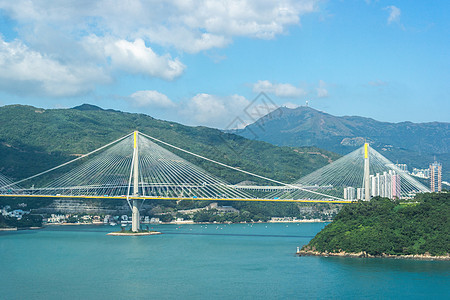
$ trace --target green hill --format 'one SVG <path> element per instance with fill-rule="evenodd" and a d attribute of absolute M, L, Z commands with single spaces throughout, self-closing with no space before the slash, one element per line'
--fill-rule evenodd
<path fill-rule="evenodd" d="M 112 110 L 104 110 L 95 106 L 85 104 L 71 109 L 43 109 L 29 106 L 15 105 L 0 107 L 0 173 L 15 179 L 19 179 L 27 177 L 74 158 L 78 154 L 84 154 L 112 141 L 132 131 L 137 130 L 185 149 L 218 161 L 285 182 L 291 182 L 339 157 L 338 155 L 312 147 L 278 147 L 264 142 L 254 141 L 235 135 L 204 127 L 191 127 L 172 122 L 158 120 L 143 114 L 126 113 Z M 231 183 L 237 183 L 244 180 L 258 180 L 228 169 L 225 169 L 183 153 L 174 153 L 184 158 Z"/>
<path fill-rule="evenodd" d="M 434 256 L 448 256 L 450 252 L 450 193 L 430 193 L 417 195 L 414 201 L 407 203 L 402 203 L 383 198 L 375 198 L 368 202 L 361 202 L 346 206 L 338 213 L 333 222 L 329 224 L 310 241 L 308 245 L 304 246 L 301 253 L 306 254 L 350 253 L 354 254 L 364 252 L 372 256 L 393 255 L 412 255 L 429 253 Z"/>

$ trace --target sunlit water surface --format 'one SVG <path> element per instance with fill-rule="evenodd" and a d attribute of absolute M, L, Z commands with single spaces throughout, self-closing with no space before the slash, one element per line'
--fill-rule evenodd
<path fill-rule="evenodd" d="M 107 299 L 131 298 L 190 299 L 288 299 L 311 298 L 374 298 L 379 299 L 392 298 L 399 299 L 450 298 L 450 262 L 420 261 L 384 259 L 363 259 L 320 257 L 298 257 L 294 255 L 298 246 L 305 244 L 324 227 L 323 223 L 299 224 L 165 225 L 153 226 L 155 230 L 162 231 L 164 235 L 139 237 L 107 236 L 109 231 L 117 231 L 119 227 L 103 226 L 53 226 L 37 231 L 0 232 L 0 298 L 9 299 Z"/>

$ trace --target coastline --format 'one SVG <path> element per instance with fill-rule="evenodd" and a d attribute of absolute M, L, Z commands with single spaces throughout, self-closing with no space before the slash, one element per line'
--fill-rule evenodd
<path fill-rule="evenodd" d="M 300 220 L 284 221 L 276 221 L 260 222 L 263 223 L 319 223 L 332 222 L 332 220 L 328 220 L 312 219 L 304 219 Z"/>
<path fill-rule="evenodd" d="M 300 250 L 296 252 L 296 256 L 318 256 L 327 257 L 331 256 L 338 257 L 363 258 L 378 258 L 401 259 L 424 260 L 449 261 L 450 261 L 450 255 L 442 256 L 433 256 L 429 254 L 404 255 L 391 255 L 387 254 L 377 255 L 370 255 L 365 252 L 355 253 L 348 253 L 343 251 L 339 252 L 321 252 L 309 250 Z"/>
<path fill-rule="evenodd" d="M 0 231 L 10 231 L 27 230 L 31 230 L 42 229 L 43 227 L 44 226 L 40 227 L 32 226 L 30 227 L 6 227 L 0 228 Z"/>
<path fill-rule="evenodd" d="M 47 223 L 43 224 L 43 227 L 48 226 L 58 226 L 75 225 L 104 225 L 104 223 Z"/>
<path fill-rule="evenodd" d="M 154 223 L 143 223 L 140 225 L 146 225 L 150 226 L 159 225 L 199 225 L 238 224 L 279 224 L 286 223 L 284 224 L 301 223 L 327 223 L 332 221 L 328 220 L 310 219 L 305 220 L 279 221 L 255 222 L 239 222 L 235 223 L 229 222 L 195 222 L 190 220 L 184 221 L 177 221 Z M 91 223 L 46 223 L 39 227 L 19 227 L 21 228 L 13 227 L 6 227 L 0 228 L 0 232 L 5 231 L 32 230 L 42 229 L 48 226 L 73 226 L 92 225 L 96 225 L 111 226 L 102 222 L 93 222 Z M 122 224 L 118 224 L 115 226 L 119 226 Z"/>
<path fill-rule="evenodd" d="M 191 225 L 217 224 L 259 224 L 282 223 L 287 223 L 285 224 L 294 223 L 318 223 L 333 222 L 330 220 L 308 219 L 303 220 L 281 221 L 254 222 L 235 222 L 237 223 L 229 222 L 195 222 L 190 220 L 180 221 L 163 222 L 157 223 L 141 223 L 141 225 L 167 225 L 171 224 L 176 225 L 184 225 L 182 224 Z M 94 223 L 49 223 L 43 224 L 43 227 L 48 226 L 56 226 L 79 225 L 109 225 L 102 222 Z M 116 225 L 121 225 L 120 223 Z"/>

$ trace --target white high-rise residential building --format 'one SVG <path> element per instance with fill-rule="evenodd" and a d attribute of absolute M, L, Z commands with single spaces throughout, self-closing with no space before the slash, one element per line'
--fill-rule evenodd
<path fill-rule="evenodd" d="M 365 189 L 363 188 L 357 188 L 356 193 L 356 199 L 359 200 L 364 200 L 365 196 Z"/>
<path fill-rule="evenodd" d="M 345 188 L 344 189 L 344 199 L 347 200 L 355 200 L 355 188 L 353 187 L 347 187 Z"/>
<path fill-rule="evenodd" d="M 384 197 L 385 197 L 386 193 L 385 191 L 386 183 L 386 178 L 385 173 L 387 172 L 385 172 L 381 175 L 380 176 L 380 187 L 379 196 Z"/>
<path fill-rule="evenodd" d="M 370 193 L 372 197 L 379 196 L 394 199 L 395 197 L 400 198 L 401 192 L 401 186 L 400 175 L 395 172 L 393 169 L 388 172 L 383 172 L 383 174 L 378 173 L 370 176 L 370 189 L 371 189 Z"/>
<path fill-rule="evenodd" d="M 392 198 L 398 198 L 398 200 L 401 196 L 401 178 L 399 174 L 395 174 L 395 171 L 393 175 L 392 176 L 391 181 L 392 195 L 391 193 Z"/>
<path fill-rule="evenodd" d="M 442 165 L 436 161 L 432 164 L 430 164 L 430 188 L 431 192 L 441 192 L 442 190 Z"/>
<path fill-rule="evenodd" d="M 377 190 L 378 192 L 377 185 L 377 177 L 374 175 L 370 175 L 370 185 L 371 197 L 373 197 L 377 196 Z"/>

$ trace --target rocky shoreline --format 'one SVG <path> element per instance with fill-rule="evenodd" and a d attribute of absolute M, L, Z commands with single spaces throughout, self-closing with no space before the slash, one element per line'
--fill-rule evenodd
<path fill-rule="evenodd" d="M 321 252 L 310 250 L 298 250 L 295 255 L 302 256 L 320 256 L 327 257 L 331 256 L 340 257 L 365 258 L 379 258 L 402 259 L 425 260 L 450 261 L 450 255 L 448 254 L 445 256 L 434 256 L 429 254 L 429 253 L 413 255 L 391 255 L 387 254 L 377 255 L 372 255 L 365 252 L 353 253 L 348 253 L 344 251 L 338 252 Z"/>

